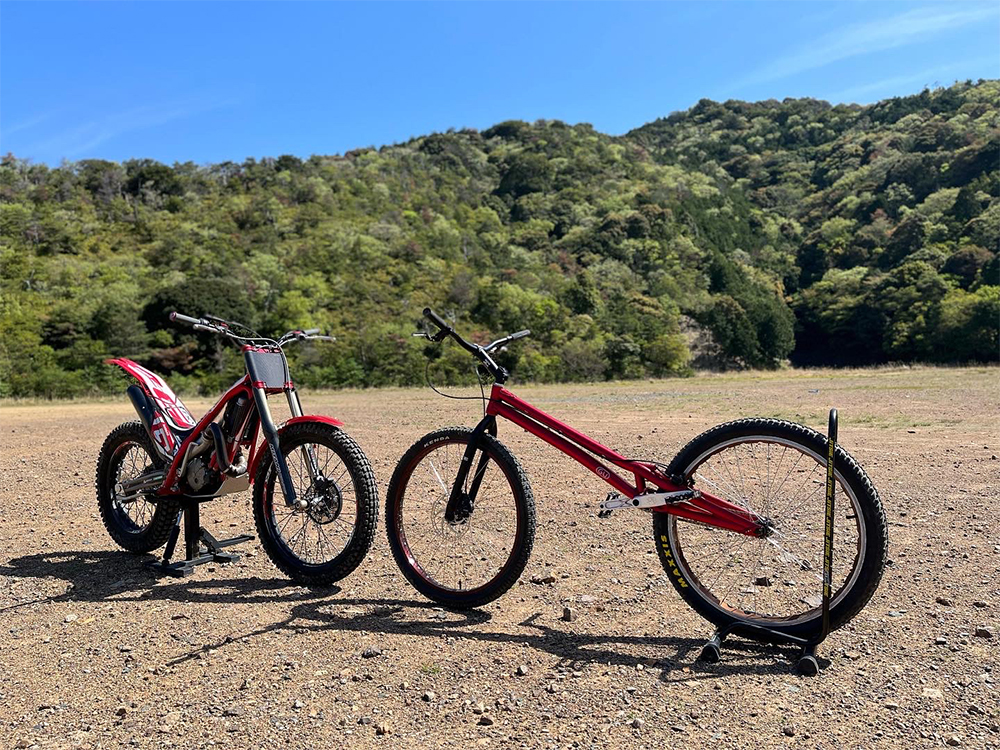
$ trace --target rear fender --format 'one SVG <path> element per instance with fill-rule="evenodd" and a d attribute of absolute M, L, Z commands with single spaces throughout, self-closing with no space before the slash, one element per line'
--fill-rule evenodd
<path fill-rule="evenodd" d="M 304 423 L 316 423 L 330 425 L 339 428 L 343 428 L 343 422 L 337 419 L 331 417 L 319 415 L 304 415 L 302 416 L 294 417 L 285 422 L 278 430 L 279 437 L 291 426 Z M 260 462 L 267 451 L 263 446 L 256 451 L 248 471 L 252 482 L 256 476 L 256 473 Z"/>
<path fill-rule="evenodd" d="M 145 391 L 140 386 L 132 384 L 127 390 L 127 394 L 156 449 L 165 461 L 172 462 L 179 446 L 172 432 L 166 423 L 163 416 L 155 406 Z"/>

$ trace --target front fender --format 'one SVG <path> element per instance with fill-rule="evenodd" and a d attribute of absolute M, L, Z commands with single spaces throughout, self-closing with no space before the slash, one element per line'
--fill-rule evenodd
<path fill-rule="evenodd" d="M 304 416 L 293 417 L 282 424 L 278 431 L 279 438 L 291 425 L 303 423 L 313 422 L 331 425 L 339 428 L 343 427 L 344 423 L 337 419 L 332 417 L 320 415 L 302 415 Z M 265 443 L 258 448 L 248 469 L 248 474 L 253 482 L 260 462 L 267 451 Z"/>

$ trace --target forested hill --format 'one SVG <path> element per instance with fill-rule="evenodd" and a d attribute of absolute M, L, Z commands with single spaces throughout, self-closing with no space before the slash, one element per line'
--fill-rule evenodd
<path fill-rule="evenodd" d="M 859 107 L 803 99 L 752 103 L 707 101 L 618 137 L 555 121 L 501 123 L 487 130 L 434 134 L 397 145 L 305 160 L 290 156 L 208 166 L 88 160 L 48 169 L 8 155 L 0 164 L 0 395 L 72 395 L 116 386 L 105 356 L 128 355 L 167 375 L 181 389 L 214 389 L 231 382 L 240 367 L 234 353 L 166 322 L 169 310 L 227 316 L 269 333 L 318 325 L 338 335 L 337 344 L 305 348 L 292 363 L 297 382 L 312 385 L 416 384 L 424 378 L 424 347 L 410 337 L 426 304 L 453 317 L 463 331 L 481 339 L 525 327 L 534 333 L 504 355 L 518 380 L 581 380 L 685 373 L 694 365 L 773 367 L 786 360 L 811 364 L 996 361 L 1000 320 L 1000 81 L 980 81 Z M 468 355 L 447 346 L 433 368 L 442 383 L 468 371 Z"/>

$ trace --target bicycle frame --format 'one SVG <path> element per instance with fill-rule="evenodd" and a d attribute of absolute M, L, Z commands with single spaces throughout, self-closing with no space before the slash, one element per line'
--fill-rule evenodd
<path fill-rule="evenodd" d="M 660 492 L 679 492 L 690 489 L 682 478 L 670 476 L 656 464 L 627 458 L 517 397 L 498 382 L 492 386 L 485 416 L 474 432 L 462 461 L 449 503 L 450 513 L 457 506 L 483 432 L 496 433 L 496 417 L 503 417 L 564 453 L 591 471 L 623 495 L 632 499 L 652 491 L 650 485 Z M 654 512 L 665 513 L 748 536 L 758 537 L 766 534 L 764 520 L 742 507 L 735 505 L 699 489 L 692 497 L 650 508 Z M 474 476 L 469 495 L 474 500 L 485 469 L 486 458 L 484 453 Z M 602 460 L 634 475 L 634 481 L 630 482 L 604 464 Z"/>

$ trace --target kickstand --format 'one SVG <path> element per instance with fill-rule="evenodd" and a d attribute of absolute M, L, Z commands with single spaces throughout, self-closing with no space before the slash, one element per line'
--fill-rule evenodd
<path fill-rule="evenodd" d="M 224 563 L 238 561 L 239 555 L 221 552 L 223 548 L 252 540 L 253 535 L 240 535 L 226 540 L 217 540 L 206 530 L 200 526 L 200 501 L 194 498 L 184 498 L 167 541 L 162 559 L 156 562 L 150 563 L 150 567 L 157 572 L 174 577 L 183 577 L 193 573 L 195 566 L 211 562 Z M 170 560 L 174 553 L 179 538 L 182 521 L 184 526 L 186 559 L 171 563 Z"/>
<path fill-rule="evenodd" d="M 816 656 L 816 649 L 826 638 L 830 631 L 829 613 L 832 583 L 833 549 L 833 531 L 835 515 L 835 457 L 838 429 L 838 414 L 836 409 L 831 409 L 829 415 L 828 444 L 828 458 L 826 478 L 826 502 L 825 511 L 821 629 L 813 638 L 801 638 L 778 631 L 743 622 L 735 622 L 718 629 L 702 648 L 698 659 L 710 663 L 717 663 L 721 657 L 721 647 L 727 636 L 736 631 L 745 637 L 761 641 L 777 641 L 801 646 L 801 651 L 795 666 L 800 674 L 811 676 L 819 673 L 819 663 Z"/>

